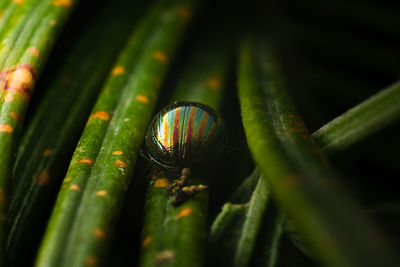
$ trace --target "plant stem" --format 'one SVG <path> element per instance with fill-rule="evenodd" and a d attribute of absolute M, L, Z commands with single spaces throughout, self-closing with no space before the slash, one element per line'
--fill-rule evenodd
<path fill-rule="evenodd" d="M 278 216 L 271 202 L 270 191 L 269 187 L 257 168 L 254 172 L 239 186 L 233 196 L 244 195 L 242 201 L 237 197 L 234 203 L 238 202 L 242 204 L 236 204 L 226 203 L 212 224 L 210 233 L 211 247 L 210 251 L 213 265 L 223 264 L 235 266 L 260 266 L 260 264 L 271 267 L 280 266 L 281 258 L 286 256 L 280 247 L 284 231 L 284 221 L 283 216 Z M 296 256 L 292 252 L 291 257 L 293 262 L 296 262 Z M 248 198 L 248 191 L 252 191 L 251 198 Z M 254 181 L 257 183 L 253 186 Z"/>
<path fill-rule="evenodd" d="M 197 1 L 183 0 L 171 3 L 167 1 L 157 2 L 135 32 L 113 70 L 95 106 L 76 149 L 54 209 L 37 260 L 37 266 L 83 266 L 103 263 L 107 251 L 110 244 L 109 240 L 113 235 L 115 226 L 140 146 L 152 113 L 163 78 L 190 20 L 191 14 L 195 12 Z"/>
<path fill-rule="evenodd" d="M 189 199 L 185 200 L 183 204 L 175 207 L 171 203 L 170 197 L 166 194 L 166 185 L 179 178 L 178 174 L 162 172 L 154 175 L 148 187 L 144 213 L 144 221 L 142 235 L 142 244 L 140 266 L 154 266 L 160 264 L 168 266 L 203 266 L 206 262 L 206 248 L 208 204 L 208 189 Z M 217 30 L 210 31 L 207 26 L 200 37 L 196 38 L 195 45 L 190 48 L 190 54 L 194 56 L 183 65 L 184 70 L 173 93 L 171 102 L 176 101 L 195 101 L 209 106 L 218 110 L 221 104 L 230 58 L 229 39 L 230 35 Z M 189 177 L 189 185 L 208 184 L 210 172 L 205 173 L 194 173 L 193 177 Z M 214 29 L 221 26 L 213 24 Z"/>
<path fill-rule="evenodd" d="M 279 68 L 269 45 L 262 41 L 257 43 L 253 40 L 246 40 L 240 48 L 238 81 L 239 93 L 243 122 L 249 146 L 255 161 L 262 172 L 264 178 L 268 180 L 275 197 L 283 210 L 296 226 L 306 237 L 312 245 L 317 257 L 327 266 L 397 266 L 399 262 L 396 255 L 377 232 L 350 197 L 335 185 L 334 175 L 324 158 L 308 134 L 303 122 L 295 110 L 284 90 L 284 85 L 279 73 Z"/>
<path fill-rule="evenodd" d="M 166 193 L 166 189 L 163 182 L 176 179 L 176 176 L 163 174 L 154 176 L 148 187 L 145 208 L 145 215 L 144 224 L 142 232 L 143 237 L 140 264 L 142 266 L 152 266 L 160 264 L 168 266 L 190 266 L 202 266 L 205 262 L 205 245 L 207 233 L 206 225 L 207 219 L 207 213 L 208 195 L 205 190 L 194 197 L 185 201 L 183 204 L 176 207 L 171 204 L 170 198 Z M 200 179 L 195 177 L 190 177 L 190 184 L 204 184 L 204 179 Z"/>
<path fill-rule="evenodd" d="M 315 141 L 321 148 L 325 152 L 337 160 L 352 159 L 358 154 L 359 155 L 369 149 L 375 144 L 392 136 L 394 137 L 399 127 L 400 119 L 400 82 L 397 83 L 369 98 L 340 116 L 331 121 L 315 132 L 312 136 Z"/>
<path fill-rule="evenodd" d="M 258 182 L 251 199 L 249 203 L 249 208 L 243 226 L 241 234 L 237 244 L 237 247 L 234 260 L 234 266 L 238 267 L 245 266 L 249 265 L 252 254 L 255 247 L 257 238 L 264 214 L 266 213 L 268 203 L 270 198 L 269 195 L 269 188 L 266 181 L 261 178 Z"/>
<path fill-rule="evenodd" d="M 64 175 L 74 148 L 98 93 L 105 76 L 112 65 L 118 51 L 127 37 L 133 21 L 132 14 L 124 1 L 114 1 L 102 7 L 102 11 L 96 13 L 96 17 L 79 33 L 80 39 L 71 49 L 68 54 L 68 60 L 59 70 L 49 84 L 49 88 L 31 122 L 26 129 L 19 147 L 13 178 L 13 189 L 9 215 L 9 230 L 7 244 L 8 255 L 14 265 L 27 265 L 31 255 L 36 246 L 42 232 L 50 206 Z M 99 38 L 105 40 L 113 40 L 109 42 L 98 42 Z M 17 256 L 22 254 L 27 256 L 23 257 Z M 60 91 L 64 92 L 60 98 Z"/>
<path fill-rule="evenodd" d="M 37 1 L 28 0 L 19 2 L 4 4 L 4 20 L 0 25 L 0 140 L 0 256 L 1 260 L 6 259 L 3 255 L 3 245 L 5 238 L 5 226 L 9 186 L 13 163 L 19 137 L 31 95 L 35 84 L 51 49 L 68 16 L 71 12 L 74 1 L 65 1 L 69 5 L 61 5 L 56 1 L 49 0 Z"/>

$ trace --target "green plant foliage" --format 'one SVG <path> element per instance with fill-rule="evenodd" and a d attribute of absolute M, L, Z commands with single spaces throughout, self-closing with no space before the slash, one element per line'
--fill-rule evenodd
<path fill-rule="evenodd" d="M 154 266 L 154 264 L 163 264 L 169 266 L 199 266 L 203 266 L 205 262 L 205 248 L 207 233 L 206 225 L 207 217 L 207 209 L 208 199 L 207 192 L 202 192 L 178 206 L 173 206 L 166 192 L 167 181 L 176 179 L 176 176 L 163 173 L 153 177 L 148 187 L 145 208 L 145 214 L 142 238 L 140 266 Z M 204 177 L 199 178 L 191 176 L 189 185 L 204 184 Z"/>
<path fill-rule="evenodd" d="M 267 44 L 261 41 L 256 42 L 247 40 L 240 49 L 238 80 L 239 93 L 244 127 L 246 132 L 248 143 L 256 163 L 265 177 L 269 182 L 278 202 L 287 215 L 310 242 L 317 256 L 326 266 L 378 266 L 384 262 L 386 266 L 394 266 L 398 264 L 397 258 L 382 238 L 378 235 L 376 230 L 361 213 L 359 207 L 343 192 L 334 184 L 334 177 L 332 171 L 318 149 L 309 136 L 302 120 L 296 112 L 285 91 L 272 50 Z M 375 242 L 362 242 L 366 238 Z M 349 230 L 352 234 L 346 235 Z"/>
<path fill-rule="evenodd" d="M 326 153 L 339 160 L 343 160 L 347 155 L 347 160 L 355 160 L 357 154 L 364 153 L 380 143 L 382 139 L 387 138 L 393 140 L 399 127 L 400 115 L 400 82 L 395 84 L 371 97 L 351 109 L 342 115 L 336 118 L 322 127 L 312 135 L 315 141 Z"/>
<path fill-rule="evenodd" d="M 168 67 L 188 24 L 190 17 L 196 10 L 196 1 L 179 1 L 172 3 L 161 1 L 154 6 L 135 31 L 114 68 L 92 112 L 75 152 L 51 217 L 36 264 L 41 266 L 84 266 L 89 262 L 101 262 L 109 245 L 106 241 L 112 236 L 116 222 L 115 218 L 119 213 L 123 198 L 128 185 L 139 149 L 152 113 L 159 89 Z"/>
<path fill-rule="evenodd" d="M 41 71 L 54 42 L 77 1 L 60 1 L 46 0 L 40 1 L 28 0 L 26 1 L 2 1 L 1 8 L 2 18 L 0 22 L 0 89 L 1 93 L 0 104 L 1 109 L 0 116 L 0 213 L 0 260 L 6 259 L 3 255 L 5 235 L 5 226 L 9 186 L 9 181 L 12 174 L 12 168 L 22 126 L 34 86 L 39 77 Z"/>
<path fill-rule="evenodd" d="M 215 221 L 211 229 L 211 236 L 215 249 L 219 246 L 217 245 L 222 242 L 222 237 L 225 231 L 238 231 L 239 233 L 236 238 L 236 242 L 232 242 L 235 246 L 231 252 L 234 252 L 233 262 L 233 266 L 249 266 L 252 254 L 255 248 L 257 238 L 261 225 L 264 216 L 267 212 L 267 205 L 270 199 L 269 194 L 270 196 L 269 188 L 265 180 L 259 178 L 253 194 L 249 202 L 243 205 L 239 205 L 225 204 L 224 208 Z M 235 229 L 231 224 L 232 218 L 233 216 L 235 222 L 244 221 L 241 225 Z M 240 220 L 235 218 L 239 212 L 244 219 Z M 225 253 L 222 257 L 228 257 L 229 253 Z M 271 261 L 274 256 L 271 255 Z"/>
<path fill-rule="evenodd" d="M 218 215 L 213 222 L 210 233 L 210 243 L 211 247 L 210 252 L 212 258 L 211 262 L 216 266 L 220 265 L 241 266 L 259 266 L 261 265 L 270 267 L 291 266 L 311 266 L 311 262 L 299 253 L 296 248 L 290 246 L 284 234 L 287 230 L 286 221 L 283 216 L 278 214 L 270 193 L 270 188 L 262 177 L 260 172 L 257 167 L 250 176 L 246 178 L 233 194 L 230 199 L 231 202 L 226 203 Z"/>
<path fill-rule="evenodd" d="M 206 261 L 206 254 L 208 202 L 208 191 L 204 191 L 186 201 L 181 205 L 175 207 L 171 204 L 171 200 L 166 193 L 166 186 L 179 177 L 179 173 L 156 172 L 148 187 L 146 199 L 143 230 L 142 235 L 141 266 L 152 266 L 156 263 L 162 263 L 169 266 L 203 266 Z M 219 31 L 214 30 L 210 32 L 207 27 L 196 40 L 190 49 L 190 55 L 196 53 L 191 59 L 184 63 L 184 70 L 172 95 L 172 101 L 193 101 L 207 105 L 217 110 L 221 105 L 224 87 L 225 88 L 231 49 L 229 49 L 230 31 L 221 35 Z M 208 184 L 209 177 L 213 172 L 211 168 L 208 173 L 194 173 L 189 179 L 189 185 Z"/>
<path fill-rule="evenodd" d="M 96 17 L 81 31 L 79 41 L 70 50 L 66 56 L 67 60 L 48 84 L 46 94 L 41 101 L 38 110 L 25 130 L 17 155 L 13 179 L 13 187 L 9 215 L 9 231 L 7 243 L 8 256 L 14 264 L 20 263 L 25 264 L 31 257 L 18 257 L 22 254 L 29 255 L 37 244 L 49 211 L 50 206 L 60 184 L 68 166 L 68 162 L 94 102 L 105 76 L 109 71 L 118 51 L 127 37 L 136 16 L 132 17 L 132 12 L 128 10 L 125 1 L 114 1 L 101 8 L 101 12 L 96 12 Z M 112 40 L 112 42 L 102 42 L 97 46 L 99 37 L 102 40 Z M 62 98 L 59 91 L 63 91 Z M 88 51 L 89 46 L 94 48 Z M 75 30 L 80 25 L 75 25 Z"/>
<path fill-rule="evenodd" d="M 400 4 L 395 1 L 374 2 L 362 1 L 249 1 L 245 2 L 186 0 L 105 0 L 0 0 L 0 266 L 14 267 L 34 265 L 40 267 L 156 266 L 317 267 L 399 267 L 398 188 L 400 144 L 396 134 L 400 128 L 400 85 L 398 78 L 400 37 L 398 11 Z M 226 127 L 218 151 L 228 142 L 227 149 L 218 161 L 213 157 L 204 159 L 204 165 L 181 166 L 185 172 L 156 164 L 145 151 L 145 135 L 155 112 L 177 101 L 192 101 L 202 103 L 215 109 Z M 171 188 L 177 189 L 187 168 L 191 168 L 183 193 L 175 195 Z"/>

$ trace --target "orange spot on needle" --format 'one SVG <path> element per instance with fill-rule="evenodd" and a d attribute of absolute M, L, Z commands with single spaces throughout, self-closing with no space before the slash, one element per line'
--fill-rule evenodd
<path fill-rule="evenodd" d="M 120 160 L 117 160 L 114 162 L 116 166 L 123 168 L 127 166 L 127 165 L 124 161 Z"/>
<path fill-rule="evenodd" d="M 72 6 L 72 4 L 71 0 L 53 0 L 52 5 L 55 6 L 61 6 L 68 7 Z"/>
<path fill-rule="evenodd" d="M 93 163 L 94 163 L 92 159 L 87 158 L 83 158 L 79 160 L 78 163 L 89 164 L 89 165 L 93 165 Z"/>
<path fill-rule="evenodd" d="M 181 218 L 185 217 L 189 215 L 193 212 L 192 208 L 188 207 L 186 208 L 182 208 L 184 209 L 180 210 L 177 216 L 178 219 Z"/>
<path fill-rule="evenodd" d="M 101 190 L 97 191 L 96 195 L 99 196 L 106 196 L 107 195 L 107 191 L 105 190 Z"/>
<path fill-rule="evenodd" d="M 100 228 L 96 228 L 93 233 L 95 237 L 96 237 L 100 239 L 105 239 L 107 236 L 106 232 L 102 229 Z"/>
<path fill-rule="evenodd" d="M 169 60 L 168 59 L 165 53 L 164 53 L 160 51 L 157 51 L 153 53 L 153 57 L 157 60 L 163 63 L 165 63 Z"/>
<path fill-rule="evenodd" d="M 154 187 L 159 187 L 163 188 L 168 186 L 169 184 L 169 180 L 165 178 L 160 178 L 156 180 L 154 184 Z"/>
<path fill-rule="evenodd" d="M 73 184 L 68 188 L 71 190 L 76 191 L 80 191 L 81 189 L 81 187 L 79 185 Z"/>
<path fill-rule="evenodd" d="M 108 113 L 104 111 L 100 111 L 96 112 L 91 115 L 90 114 L 89 120 L 91 120 L 97 118 L 102 120 L 107 121 L 111 118 L 110 117 L 109 113 Z"/>
<path fill-rule="evenodd" d="M 39 50 L 35 47 L 31 47 L 28 49 L 29 51 L 33 56 L 38 57 L 40 53 L 39 54 Z"/>
<path fill-rule="evenodd" d="M 14 112 L 10 112 L 10 116 L 16 120 L 19 120 L 20 119 L 20 115 L 18 113 Z"/>
<path fill-rule="evenodd" d="M 37 183 L 41 186 L 48 184 L 50 181 L 50 176 L 47 170 L 43 170 L 39 175 L 37 179 Z"/>
<path fill-rule="evenodd" d="M 151 242 L 153 238 L 151 236 L 147 236 L 142 242 L 141 247 L 144 248 L 148 246 Z"/>
<path fill-rule="evenodd" d="M 112 70 L 112 74 L 115 75 L 120 75 L 124 73 L 125 73 L 125 68 L 122 66 L 117 66 Z"/>
<path fill-rule="evenodd" d="M 13 128 L 11 125 L 7 124 L 0 124 L 0 132 L 11 133 L 12 133 L 14 129 Z"/>
<path fill-rule="evenodd" d="M 150 102 L 149 101 L 148 97 L 147 97 L 143 95 L 138 95 L 136 96 L 136 100 L 138 100 L 138 101 L 146 104 Z"/>
<path fill-rule="evenodd" d="M 191 17 L 192 13 L 192 11 L 187 7 L 181 7 L 178 11 L 178 13 L 181 18 L 185 18 L 186 19 Z"/>
<path fill-rule="evenodd" d="M 211 78 L 206 81 L 206 83 L 207 87 L 213 89 L 219 89 L 221 85 L 221 83 L 220 79 L 216 78 Z"/>
<path fill-rule="evenodd" d="M 47 149 L 43 151 L 43 156 L 46 157 L 52 155 L 54 151 L 51 149 Z"/>

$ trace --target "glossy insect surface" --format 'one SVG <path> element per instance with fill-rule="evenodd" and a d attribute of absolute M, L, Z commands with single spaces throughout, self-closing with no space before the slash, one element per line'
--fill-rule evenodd
<path fill-rule="evenodd" d="M 194 102 L 176 102 L 160 111 L 155 117 L 149 127 L 146 137 L 146 148 L 151 160 L 160 165 L 169 168 L 193 167 L 214 162 L 224 151 L 227 143 L 224 137 L 224 124 L 213 109 L 205 105 Z"/>

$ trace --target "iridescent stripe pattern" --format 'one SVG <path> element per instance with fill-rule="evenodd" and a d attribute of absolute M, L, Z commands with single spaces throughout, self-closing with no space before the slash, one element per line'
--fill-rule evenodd
<path fill-rule="evenodd" d="M 220 149 L 216 149 L 216 146 L 223 144 L 218 140 L 221 139 L 223 126 L 215 111 L 211 108 L 205 105 L 194 102 L 178 102 L 167 107 L 157 114 L 149 128 L 146 138 L 146 147 L 150 156 L 155 162 L 168 167 L 186 167 L 199 164 L 203 161 L 212 160 L 219 154 Z"/>

